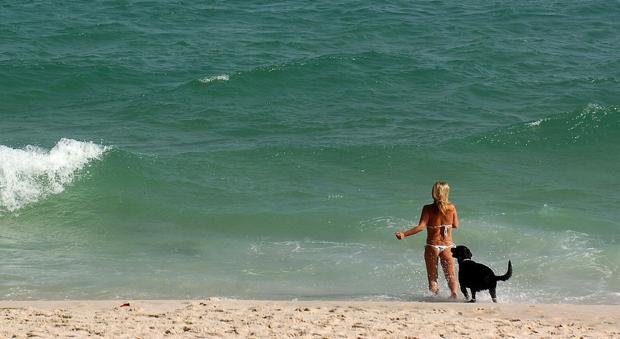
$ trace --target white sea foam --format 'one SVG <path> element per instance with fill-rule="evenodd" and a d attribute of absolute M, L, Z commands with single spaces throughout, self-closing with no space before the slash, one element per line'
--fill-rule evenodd
<path fill-rule="evenodd" d="M 220 75 L 207 77 L 202 78 L 197 81 L 201 81 L 199 82 L 206 84 L 215 81 L 228 81 L 229 79 L 229 75 L 225 74 Z"/>
<path fill-rule="evenodd" d="M 49 151 L 38 147 L 29 145 L 21 149 L 14 149 L 0 144 L 0 211 L 15 211 L 27 205 L 38 201 L 52 194 L 57 194 L 63 191 L 67 185 L 73 181 L 75 173 L 93 160 L 101 157 L 108 148 L 91 142 L 84 142 L 63 138 Z"/>
<path fill-rule="evenodd" d="M 539 119 L 539 120 L 532 122 L 531 122 L 527 124 L 531 127 L 539 127 L 540 125 L 543 121 L 543 119 Z"/>

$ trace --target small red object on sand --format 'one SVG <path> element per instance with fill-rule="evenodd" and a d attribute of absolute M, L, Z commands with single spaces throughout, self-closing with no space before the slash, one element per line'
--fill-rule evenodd
<path fill-rule="evenodd" d="M 125 303 L 121 305 L 119 306 L 121 307 L 129 307 L 130 305 L 130 303 Z"/>

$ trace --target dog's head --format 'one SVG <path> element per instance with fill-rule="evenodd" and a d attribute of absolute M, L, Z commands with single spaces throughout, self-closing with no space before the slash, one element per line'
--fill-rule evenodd
<path fill-rule="evenodd" d="M 456 258 L 459 262 L 465 259 L 471 259 L 472 255 L 471 251 L 465 246 L 461 245 L 451 249 L 452 255 L 455 259 Z"/>

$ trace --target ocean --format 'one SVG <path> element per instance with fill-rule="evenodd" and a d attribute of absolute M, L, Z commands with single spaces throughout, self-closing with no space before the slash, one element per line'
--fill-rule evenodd
<path fill-rule="evenodd" d="M 620 304 L 620 53 L 619 1 L 312 1 L 83 1 L 61 2 L 8 0 L 0 8 L 0 300 L 59 299 L 175 299 L 216 297 L 258 299 L 320 299 L 430 301 L 447 299 L 449 293 L 442 278 L 440 298 L 429 297 L 423 257 L 425 234 L 397 241 L 393 233 L 416 226 L 422 205 L 432 202 L 431 187 L 436 180 L 448 181 L 462 223 L 453 240 L 470 248 L 476 259 L 503 275 L 511 259 L 515 274 L 497 287 L 500 302 L 537 303 Z M 477 299 L 490 303 L 487 292 Z"/>

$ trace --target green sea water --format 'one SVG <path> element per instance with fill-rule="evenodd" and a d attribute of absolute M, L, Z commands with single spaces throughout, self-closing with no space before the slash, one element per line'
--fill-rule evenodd
<path fill-rule="evenodd" d="M 515 267 L 513 277 L 498 287 L 501 302 L 620 303 L 620 181 L 618 177 L 620 166 L 620 4 L 616 1 L 509 1 L 456 3 L 445 1 L 293 1 L 284 2 L 78 1 L 67 3 L 36 1 L 4 1 L 0 8 L 0 299 L 139 299 L 220 297 L 294 299 L 429 300 L 423 256 L 424 235 L 397 242 L 393 233 L 416 225 L 422 205 L 431 202 L 430 191 L 435 180 L 449 181 L 462 226 L 454 232 L 455 243 L 468 245 L 477 260 L 504 274 L 509 258 Z M 449 296 L 443 280 L 441 297 Z"/>

